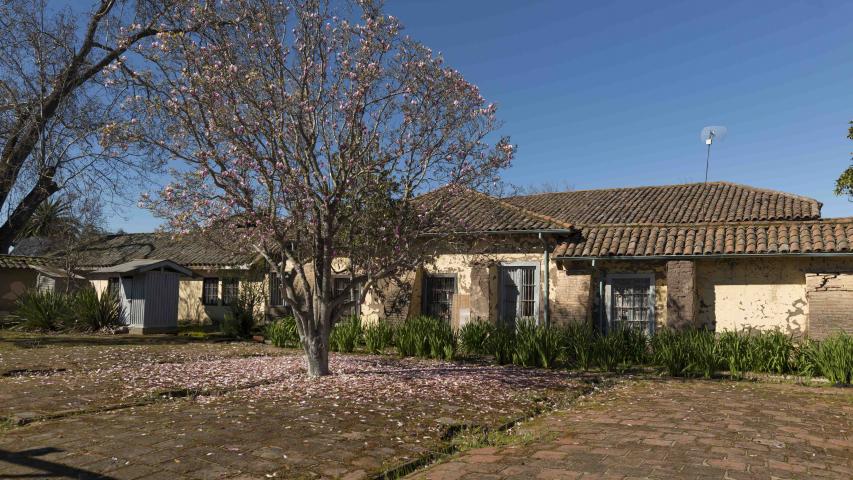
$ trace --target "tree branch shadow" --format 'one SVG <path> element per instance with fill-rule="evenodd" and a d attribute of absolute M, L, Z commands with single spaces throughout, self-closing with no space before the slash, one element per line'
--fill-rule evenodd
<path fill-rule="evenodd" d="M 6 479 L 29 478 L 59 478 L 82 479 L 103 479 L 108 480 L 112 477 L 46 460 L 35 458 L 40 456 L 62 451 L 53 447 L 46 447 L 15 452 L 0 449 L 0 465 L 4 462 L 33 469 L 33 473 L 10 474 L 0 473 L 0 477 Z"/>

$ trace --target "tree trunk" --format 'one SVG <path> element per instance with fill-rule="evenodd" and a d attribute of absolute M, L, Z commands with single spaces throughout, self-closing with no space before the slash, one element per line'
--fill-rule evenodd
<path fill-rule="evenodd" d="M 329 366 L 328 343 L 328 334 L 324 334 L 320 332 L 314 331 L 303 340 L 303 347 L 305 352 L 307 368 L 309 377 L 314 378 L 330 374 Z"/>
<path fill-rule="evenodd" d="M 50 168 L 40 174 L 37 184 L 33 188 L 17 206 L 13 212 L 0 227 L 0 253 L 4 254 L 8 253 L 10 247 L 16 239 L 21 230 L 27 223 L 41 203 L 59 190 L 59 186 L 55 182 L 53 178 L 56 168 Z"/>

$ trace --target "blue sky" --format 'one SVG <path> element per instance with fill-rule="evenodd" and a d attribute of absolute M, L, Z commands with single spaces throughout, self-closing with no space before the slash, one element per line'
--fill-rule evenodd
<path fill-rule="evenodd" d="M 849 165 L 853 142 L 845 138 L 849 120 L 853 120 L 853 2 L 805 1 L 696 2 L 453 0 L 388 0 L 386 11 L 402 20 L 409 35 L 442 53 L 449 64 L 478 86 L 486 98 L 497 103 L 504 128 L 519 148 L 515 164 L 503 175 L 507 181 L 521 185 L 549 182 L 581 189 L 694 182 L 704 179 L 705 151 L 698 134 L 704 125 L 726 125 L 729 136 L 713 146 L 710 178 L 787 191 L 816 198 L 824 203 L 823 216 L 853 216 L 853 203 L 832 194 L 834 179 Z M 130 231 L 146 231 L 155 228 L 159 221 L 142 210 L 125 210 L 123 218 L 115 217 L 109 226 Z"/>

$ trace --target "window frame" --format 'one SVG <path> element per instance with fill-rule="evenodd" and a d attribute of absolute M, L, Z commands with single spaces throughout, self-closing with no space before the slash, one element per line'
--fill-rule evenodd
<path fill-rule="evenodd" d="M 650 336 L 654 334 L 656 329 L 656 312 L 655 305 L 656 301 L 655 282 L 655 276 L 654 272 L 635 272 L 631 273 L 610 273 L 605 276 L 605 321 L 604 330 L 606 334 L 615 328 L 615 320 L 613 317 L 613 311 L 612 280 L 617 279 L 646 279 L 649 281 L 648 304 L 648 310 L 649 318 L 647 327 L 645 333 Z"/>
<path fill-rule="evenodd" d="M 361 313 L 362 287 L 361 282 L 356 282 L 356 287 L 350 290 L 350 297 L 355 303 L 348 312 L 342 313 L 341 318 L 345 318 L 354 315 L 360 317 Z M 348 276 L 340 275 L 333 275 L 332 279 L 333 281 L 333 292 L 335 296 L 343 292 L 347 288 L 345 285 L 343 289 L 337 288 L 340 282 L 348 282 L 352 279 Z"/>
<path fill-rule="evenodd" d="M 223 306 L 231 306 L 236 302 L 239 296 L 240 282 L 240 277 L 223 277 L 220 279 L 221 285 L 220 289 L 221 302 Z M 233 288 L 236 290 L 232 292 L 228 292 L 225 288 Z"/>
<path fill-rule="evenodd" d="M 430 280 L 435 279 L 448 279 L 452 280 L 453 284 L 448 304 L 448 313 L 447 318 L 440 317 L 452 323 L 454 312 L 455 297 L 458 293 L 458 275 L 455 273 L 425 273 L 422 281 L 421 294 L 421 310 L 424 315 L 432 315 L 430 307 L 431 301 L 429 292 Z"/>
<path fill-rule="evenodd" d="M 268 302 L 270 307 L 282 307 L 287 305 L 282 294 L 282 284 L 280 276 L 275 271 L 269 271 L 269 291 Z"/>
<path fill-rule="evenodd" d="M 207 306 L 216 306 L 220 305 L 220 295 L 219 284 L 220 282 L 219 277 L 203 277 L 202 282 L 202 290 L 201 301 L 202 305 Z M 210 284 L 216 285 L 216 293 L 214 301 L 210 301 L 208 295 L 208 288 Z"/>
<path fill-rule="evenodd" d="M 540 300 L 542 285 L 540 262 L 530 261 L 520 261 L 518 262 L 503 262 L 498 265 L 498 298 L 499 302 L 498 307 L 498 314 L 500 322 L 504 322 L 506 318 L 506 313 L 504 299 L 504 277 L 503 270 L 513 268 L 534 268 L 534 300 L 534 313 L 533 318 L 537 325 L 542 321 L 542 316 L 540 310 Z M 520 317 L 516 314 L 513 321 L 517 321 Z M 517 302 L 516 307 L 516 313 L 518 313 L 519 305 Z M 521 298 L 521 291 L 518 297 Z"/>

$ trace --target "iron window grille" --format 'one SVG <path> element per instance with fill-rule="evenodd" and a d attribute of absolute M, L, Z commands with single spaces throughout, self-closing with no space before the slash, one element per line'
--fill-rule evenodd
<path fill-rule="evenodd" d="M 423 295 L 424 299 L 424 311 L 427 315 L 449 321 L 452 317 L 453 299 L 455 293 L 456 283 L 456 278 L 451 276 L 429 276 L 425 278 Z"/>

